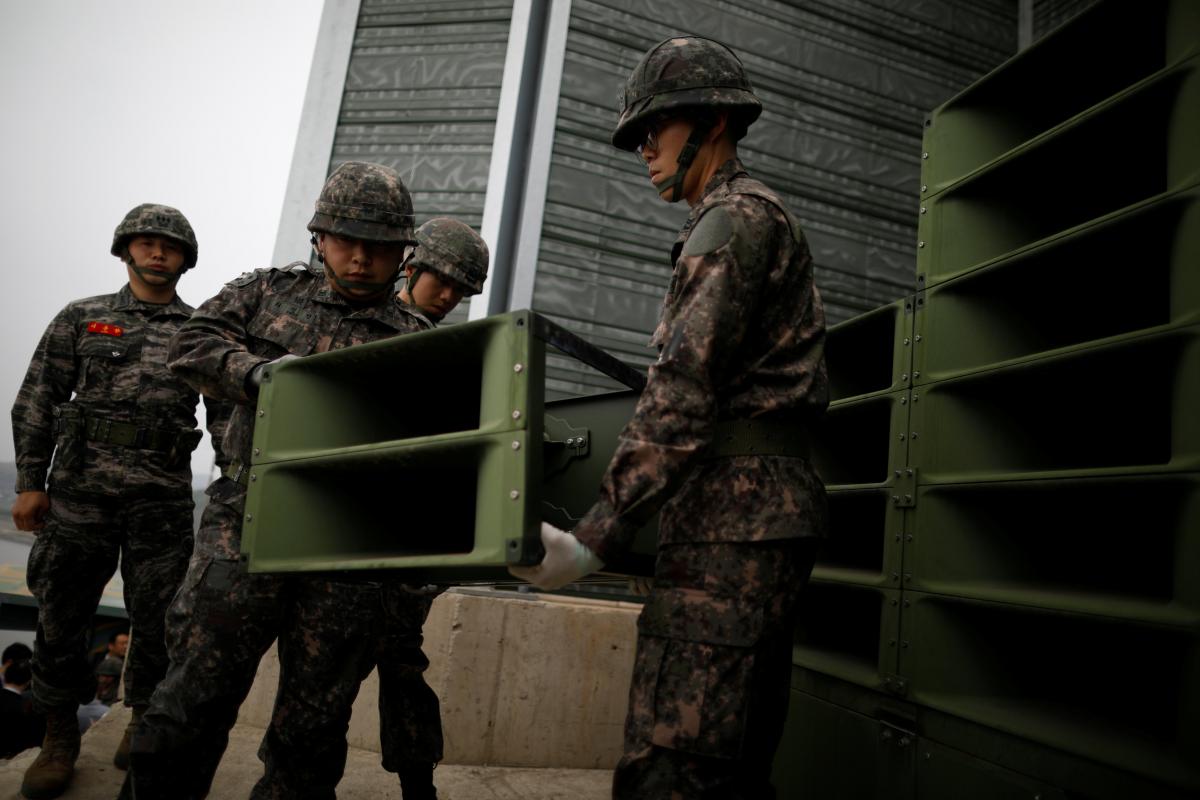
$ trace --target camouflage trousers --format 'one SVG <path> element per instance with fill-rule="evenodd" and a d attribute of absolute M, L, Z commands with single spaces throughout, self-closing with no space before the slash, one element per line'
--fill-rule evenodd
<path fill-rule="evenodd" d="M 73 710 L 95 697 L 96 684 L 87 651 L 93 619 L 105 586 L 116 570 L 119 562 L 124 585 L 124 598 L 132 633 L 124 674 L 126 705 L 145 705 L 167 669 L 168 660 L 164 637 L 164 614 L 184 574 L 192 547 L 193 501 L 190 495 L 161 499 L 83 494 L 60 490 L 51 492 L 51 502 L 43 530 L 36 537 L 28 559 L 27 583 L 39 606 L 33 663 L 33 694 L 39 710 Z"/>
<path fill-rule="evenodd" d="M 392 616 L 423 620 L 429 601 L 387 590 L 375 583 L 337 582 L 308 577 L 248 574 L 236 558 L 242 512 L 240 500 L 229 504 L 213 498 L 207 505 L 188 574 L 167 617 L 167 639 L 172 663 L 132 741 L 130 781 L 138 800 L 202 798 L 206 795 L 228 741 L 228 733 L 253 682 L 262 655 L 277 638 L 281 675 L 271 721 L 258 752 L 265 771 L 251 793 L 251 798 L 333 798 L 346 763 L 348 722 L 360 684 L 375 666 L 386 633 L 397 637 L 402 626 Z M 386 719 L 395 719 L 395 709 L 414 696 L 418 706 L 428 702 L 417 687 L 431 693 L 421 676 L 426 661 L 410 654 L 408 668 L 396 664 Z M 394 747 L 408 747 L 406 729 L 401 727 L 392 741 Z M 423 609 L 410 609 L 410 598 L 424 604 Z M 419 653 L 419 626 L 414 639 Z M 436 730 L 440 756 L 440 724 Z"/>
<path fill-rule="evenodd" d="M 624 739 L 624 752 L 614 774 L 613 796 L 616 800 L 773 799 L 769 777 L 788 709 L 793 631 L 800 592 L 811 573 L 818 539 L 793 539 L 761 542 L 685 544 L 659 547 L 654 588 L 638 621 L 639 632 Z"/>

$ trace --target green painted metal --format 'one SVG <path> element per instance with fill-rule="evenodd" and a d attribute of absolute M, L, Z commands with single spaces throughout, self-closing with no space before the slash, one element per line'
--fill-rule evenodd
<path fill-rule="evenodd" d="M 1200 735 L 1194 723 L 1200 713 L 1200 696 L 1195 686 L 1200 670 L 1200 641 L 1192 631 L 1114 622 L 1111 618 L 907 591 L 903 607 L 902 640 L 910 645 L 902 650 L 900 672 L 908 679 L 908 697 L 915 703 L 1189 791 L 1200 791 L 1200 762 L 1193 757 L 1200 749 Z"/>
<path fill-rule="evenodd" d="M 926 134 L 915 294 L 903 303 L 912 327 L 890 324 L 899 312 L 888 307 L 831 330 L 829 351 L 836 395 L 815 455 L 830 488 L 833 538 L 818 559 L 793 651 L 796 676 L 787 747 L 776 761 L 782 797 L 998 797 L 1176 798 L 1200 796 L 1200 443 L 1200 18 L 1200 2 L 1104 2 L 932 112 Z M 897 728 L 919 752 L 913 769 L 868 734 Z M 856 768 L 886 777 L 878 785 L 849 772 Z"/>
<path fill-rule="evenodd" d="M 596 496 L 596 487 L 637 397 L 632 391 L 548 405 L 543 399 L 546 340 L 555 338 L 546 323 L 530 312 L 515 313 L 292 361 L 268 373 L 260 396 L 243 536 L 243 554 L 252 572 L 297 572 L 404 570 L 409 579 L 442 581 L 507 580 L 506 564 L 536 562 L 540 557 L 540 521 L 570 522 L 554 517 L 554 509 L 568 509 L 578 518 Z M 639 574 L 647 570 L 654 543 L 654 528 L 644 530 L 629 562 L 611 568 Z"/>
<path fill-rule="evenodd" d="M 922 292 L 916 316 L 914 362 L 917 383 L 929 383 L 1082 344 L 1100 343 L 1118 336 L 1200 323 L 1200 195 L 1200 186 L 1161 196 L 1030 248 Z"/>
<path fill-rule="evenodd" d="M 909 461 L 919 469 L 920 483 L 930 483 L 1135 474 L 1200 470 L 1200 341 L 1200 326 L 1128 336 L 1099 346 L 1081 345 L 1047 356 L 916 388 L 913 392 Z"/>
<path fill-rule="evenodd" d="M 1001 157 L 1144 81 L 1150 79 L 1195 55 L 1200 37 L 1200 7 L 1192 0 L 1142 0 L 1131 2 L 1101 2 L 985 76 L 933 111 L 927 119 L 922 176 L 923 196 L 933 196 Z M 1105 137 L 1112 154 L 1101 162 L 1107 170 L 1117 162 L 1138 158 L 1124 140 Z M 1026 195 L 1035 193 L 1036 185 L 1029 185 Z"/>

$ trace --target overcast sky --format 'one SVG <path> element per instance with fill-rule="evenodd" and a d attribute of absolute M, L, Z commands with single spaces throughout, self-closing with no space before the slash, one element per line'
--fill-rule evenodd
<path fill-rule="evenodd" d="M 0 174 L 5 179 L 0 208 L 4 222 L 4 291 L 0 293 L 0 402 L 0 462 L 14 459 L 9 411 L 37 341 L 53 316 L 71 299 L 116 291 L 126 281 L 122 263 L 108 253 L 113 230 L 128 210 L 145 201 L 177 206 L 192 223 L 199 241 L 200 261 L 178 284 L 181 296 L 194 306 L 215 293 L 225 281 L 247 270 L 270 264 L 322 7 L 322 0 L 35 0 L 0 0 Z M 206 439 L 193 461 L 194 472 L 206 475 L 212 454 Z"/>

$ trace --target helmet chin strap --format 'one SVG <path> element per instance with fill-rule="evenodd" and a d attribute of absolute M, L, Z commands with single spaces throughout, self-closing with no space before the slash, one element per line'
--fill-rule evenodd
<path fill-rule="evenodd" d="M 372 295 L 389 292 L 399 278 L 401 270 L 399 264 L 390 279 L 380 282 L 354 281 L 339 277 L 324 260 L 322 256 L 322 261 L 327 278 L 340 287 L 351 290 L 365 290 L 370 291 Z"/>
<path fill-rule="evenodd" d="M 132 257 L 127 255 L 124 260 L 128 267 L 131 269 L 143 279 L 152 276 L 163 279 L 163 283 L 158 283 L 148 284 L 152 286 L 169 286 L 175 284 L 188 268 L 184 267 L 169 275 L 144 267 L 138 266 Z"/>
<path fill-rule="evenodd" d="M 694 160 L 707 134 L 712 126 L 708 124 L 698 122 L 694 127 L 687 141 L 677 157 L 677 164 L 675 173 L 659 190 L 659 194 L 670 189 L 671 195 L 667 200 L 672 203 L 676 202 L 682 198 L 684 180 L 687 172 Z"/>
<path fill-rule="evenodd" d="M 326 277 L 339 287 L 350 290 L 366 290 L 371 292 L 370 297 L 385 292 L 389 292 L 400 276 L 403 263 L 399 264 L 390 278 L 381 282 L 353 281 L 338 277 L 325 260 L 323 252 L 319 248 L 318 236 L 314 232 L 309 239 L 316 252 L 318 261 L 323 264 Z"/>

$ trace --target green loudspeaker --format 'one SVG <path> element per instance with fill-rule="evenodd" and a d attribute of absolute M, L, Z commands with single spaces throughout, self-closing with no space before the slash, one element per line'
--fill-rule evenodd
<path fill-rule="evenodd" d="M 540 522 L 571 528 L 595 501 L 601 479 L 646 378 L 640 373 L 537 314 L 523 311 L 294 360 L 267 372 L 258 406 L 242 540 L 243 556 L 251 572 L 297 572 L 406 570 L 405 579 L 451 582 L 511 580 L 506 565 L 535 563 L 541 559 Z M 544 399 L 545 354 L 548 344 L 632 387 L 627 391 L 547 403 Z M 657 523 L 642 531 L 628 560 L 608 566 L 618 574 L 651 574 Z"/>

